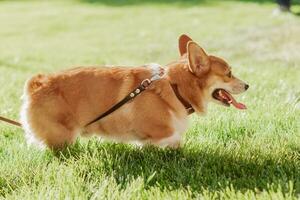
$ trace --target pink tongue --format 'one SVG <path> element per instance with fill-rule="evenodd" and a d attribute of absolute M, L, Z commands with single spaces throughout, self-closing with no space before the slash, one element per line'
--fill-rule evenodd
<path fill-rule="evenodd" d="M 241 103 L 236 102 L 232 102 L 232 103 L 236 108 L 241 109 L 247 109 L 245 105 Z"/>
<path fill-rule="evenodd" d="M 223 90 L 220 91 L 222 92 L 224 96 L 226 96 L 228 101 L 226 101 L 230 104 L 234 105 L 236 108 L 241 109 L 247 109 L 245 105 L 236 101 L 230 94 Z"/>

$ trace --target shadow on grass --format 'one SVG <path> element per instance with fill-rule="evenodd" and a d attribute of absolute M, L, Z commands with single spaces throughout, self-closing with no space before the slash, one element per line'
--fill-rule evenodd
<path fill-rule="evenodd" d="M 257 154 L 250 156 L 251 160 L 239 157 L 235 154 L 225 153 L 218 149 L 189 148 L 187 147 L 177 150 L 153 148 L 155 147 L 138 148 L 128 145 L 108 143 L 89 142 L 86 146 L 82 146 L 78 143 L 58 155 L 62 162 L 67 161 L 71 158 L 80 165 L 82 161 L 82 156 L 89 159 L 84 159 L 85 167 L 77 172 L 82 176 L 92 175 L 92 181 L 97 181 L 98 176 L 103 174 L 109 177 L 113 177 L 120 186 L 124 188 L 133 180 L 140 176 L 144 180 L 145 190 L 153 186 L 171 190 L 181 188 L 188 188 L 194 192 L 200 192 L 205 189 L 212 192 L 224 190 L 225 188 L 233 186 L 234 189 L 243 192 L 247 190 L 277 190 L 279 185 L 284 193 L 289 193 L 288 183 L 289 181 L 293 183 L 295 189 L 294 194 L 300 194 L 300 189 L 299 187 L 300 179 L 299 163 L 289 160 L 286 156 L 275 160 L 266 156 Z"/>

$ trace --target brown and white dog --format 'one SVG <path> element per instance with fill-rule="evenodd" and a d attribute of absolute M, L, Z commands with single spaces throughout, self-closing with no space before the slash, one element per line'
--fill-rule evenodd
<path fill-rule="evenodd" d="M 94 134 L 124 142 L 138 141 L 142 144 L 150 144 L 160 146 L 179 147 L 182 135 L 187 128 L 188 108 L 193 109 L 197 114 L 205 113 L 208 102 L 215 102 L 227 106 L 231 104 L 240 109 L 245 109 L 244 105 L 235 101 L 231 94 L 238 94 L 247 90 L 248 85 L 232 75 L 231 68 L 223 59 L 209 55 L 196 43 L 187 36 L 183 34 L 179 39 L 179 47 L 181 58 L 165 67 L 165 75 L 160 79 L 152 83 L 150 87 L 137 97 L 114 112 L 89 126 L 84 126 L 118 102 L 145 79 L 149 78 L 162 68 L 158 65 L 152 64 L 147 66 L 135 67 L 81 67 L 49 75 L 37 75 L 28 80 L 24 88 L 23 103 L 21 114 L 21 122 L 26 134 L 27 141 L 42 146 L 47 146 L 54 149 L 58 149 L 72 143 L 80 135 L 90 135 Z"/>

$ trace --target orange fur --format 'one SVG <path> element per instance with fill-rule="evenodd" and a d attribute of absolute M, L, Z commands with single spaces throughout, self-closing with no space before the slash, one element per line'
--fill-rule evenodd
<path fill-rule="evenodd" d="M 213 101 L 211 94 L 216 85 L 224 83 L 233 88 L 244 83 L 235 78 L 227 79 L 225 75 L 229 68 L 226 62 L 219 58 L 206 55 L 203 50 L 187 36 L 182 36 L 179 41 L 179 46 L 181 54 L 181 59 L 166 66 L 166 74 L 164 78 L 153 82 L 149 88 L 140 95 L 117 110 L 104 118 L 86 127 L 86 124 L 111 107 L 123 98 L 143 80 L 152 76 L 153 70 L 148 66 L 136 67 L 80 67 L 49 75 L 37 75 L 28 80 L 24 89 L 24 100 L 21 115 L 21 120 L 29 143 L 34 143 L 52 148 L 58 149 L 72 143 L 80 133 L 84 135 L 96 134 L 103 137 L 112 138 L 122 142 L 133 141 L 138 141 L 143 144 L 151 144 L 161 146 L 179 147 L 181 140 L 181 136 L 187 128 L 187 113 L 183 105 L 176 96 L 170 84 L 177 84 L 180 95 L 200 114 L 204 113 L 208 102 Z"/>

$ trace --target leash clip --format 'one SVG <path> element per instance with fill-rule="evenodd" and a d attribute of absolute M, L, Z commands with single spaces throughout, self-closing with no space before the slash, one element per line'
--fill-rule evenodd
<path fill-rule="evenodd" d="M 141 84 L 144 88 L 150 87 L 149 86 L 152 82 L 150 79 L 146 79 L 142 81 Z"/>

